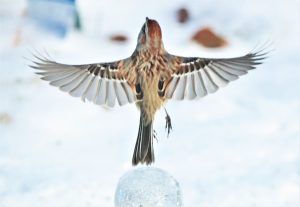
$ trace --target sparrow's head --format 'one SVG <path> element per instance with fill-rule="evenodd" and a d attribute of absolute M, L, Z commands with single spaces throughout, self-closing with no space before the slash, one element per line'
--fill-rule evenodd
<path fill-rule="evenodd" d="M 144 49 L 159 49 L 163 48 L 162 39 L 162 34 L 160 26 L 156 20 L 148 19 L 150 18 L 146 17 L 146 20 L 140 31 L 138 39 L 138 45 L 142 47 Z"/>

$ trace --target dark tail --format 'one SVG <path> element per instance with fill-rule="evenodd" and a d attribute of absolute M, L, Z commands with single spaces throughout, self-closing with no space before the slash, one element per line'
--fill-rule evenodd
<path fill-rule="evenodd" d="M 145 124 L 143 118 L 142 113 L 141 111 L 139 130 L 136 143 L 132 160 L 132 164 L 134 165 L 146 163 L 148 165 L 154 162 L 154 158 L 153 141 L 153 126 L 152 121 L 149 123 Z"/>

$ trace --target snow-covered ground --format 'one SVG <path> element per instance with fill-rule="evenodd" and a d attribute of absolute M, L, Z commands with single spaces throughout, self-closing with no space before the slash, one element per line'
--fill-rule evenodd
<path fill-rule="evenodd" d="M 146 17 L 157 19 L 161 24 L 166 49 L 171 53 L 189 56 L 206 56 L 213 57 L 242 55 L 254 47 L 257 43 L 272 40 L 274 49 L 266 63 L 244 77 L 215 93 L 200 100 L 182 102 L 170 101 L 166 106 L 173 122 L 174 129 L 168 139 L 164 130 L 164 110 L 157 114 L 155 125 L 159 141 L 155 144 L 156 162 L 154 166 L 163 169 L 173 175 L 182 187 L 184 206 L 215 207 L 292 207 L 300 206 L 299 168 L 300 164 L 299 116 L 300 62 L 300 0 L 254 0 L 242 1 L 236 0 L 218 1 L 214 0 L 188 1 L 181 0 L 171 1 L 156 0 L 149 2 L 135 0 L 129 1 L 117 1 L 79 0 L 79 4 L 86 33 L 71 32 L 65 39 L 59 39 L 38 30 L 28 22 L 20 19 L 18 15 L 25 4 L 23 0 L 15 1 L 0 0 L 0 8 L 11 7 L 11 12 L 0 18 L 0 207 L 105 207 L 114 205 L 114 192 L 119 178 L 131 168 L 131 158 L 138 129 L 139 113 L 134 105 L 107 109 L 89 103 L 85 103 L 62 92 L 42 81 L 27 66 L 23 56 L 31 57 L 27 49 L 35 48 L 41 51 L 45 48 L 58 61 L 69 63 L 84 63 L 114 60 L 129 56 L 134 49 L 138 32 Z M 226 37 L 230 44 L 224 49 L 207 50 L 188 40 L 196 29 L 209 24 L 219 33 Z M 188 24 L 180 25 L 176 22 L 175 10 L 184 5 L 191 11 L 192 19 Z M 125 33 L 130 38 L 128 43 L 118 44 L 109 41 L 109 35 L 118 32 Z M 11 42 L 16 41 L 14 32 L 21 27 L 22 43 L 17 47 L 13 47 Z"/>

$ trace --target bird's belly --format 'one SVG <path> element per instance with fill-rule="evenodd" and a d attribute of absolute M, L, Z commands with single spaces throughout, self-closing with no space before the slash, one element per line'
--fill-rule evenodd
<path fill-rule="evenodd" d="M 142 88 L 143 88 L 143 98 L 140 104 L 141 109 L 142 109 L 146 116 L 149 120 L 147 121 L 150 121 L 154 119 L 154 114 L 155 116 L 156 111 L 160 109 L 164 102 L 164 99 L 158 95 L 158 80 L 153 80 L 150 82 L 145 82 Z"/>

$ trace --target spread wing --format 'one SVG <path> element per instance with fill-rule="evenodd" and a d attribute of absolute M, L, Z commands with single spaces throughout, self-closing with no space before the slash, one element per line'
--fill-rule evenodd
<path fill-rule="evenodd" d="M 230 58 L 211 59 L 207 58 L 185 57 L 173 56 L 179 60 L 179 64 L 168 83 L 166 87 L 165 96 L 168 98 L 173 98 L 178 100 L 189 99 L 193 99 L 197 97 L 203 97 L 210 93 L 214 93 L 220 88 L 237 79 L 241 76 L 247 74 L 249 70 L 255 69 L 257 65 L 261 64 L 266 57 L 266 53 L 262 53 L 262 51 L 257 52 L 252 52 L 240 57 Z"/>
<path fill-rule="evenodd" d="M 38 60 L 33 62 L 35 64 L 29 66 L 40 71 L 36 73 L 42 76 L 41 79 L 44 80 L 49 81 L 51 85 L 58 87 L 61 90 L 66 92 L 75 97 L 81 97 L 83 101 L 86 99 L 100 105 L 106 105 L 112 108 L 115 104 L 117 98 L 119 105 L 122 105 L 134 102 L 136 98 L 134 92 L 126 79 L 122 76 L 122 72 L 124 60 L 114 62 L 93 64 L 77 65 L 71 65 L 59 63 L 49 59 L 35 56 Z"/>

